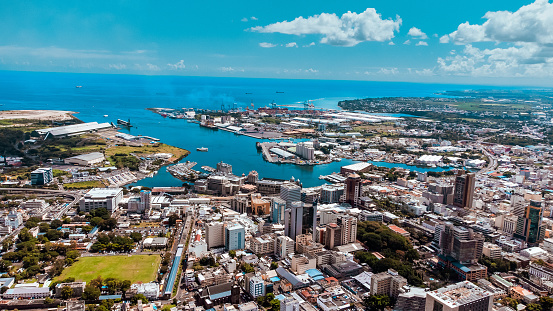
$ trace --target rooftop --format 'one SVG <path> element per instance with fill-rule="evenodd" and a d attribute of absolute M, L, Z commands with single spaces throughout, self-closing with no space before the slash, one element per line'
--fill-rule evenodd
<path fill-rule="evenodd" d="M 477 286 L 472 283 L 467 281 L 462 282 L 438 289 L 427 294 L 433 296 L 437 300 L 451 308 L 453 308 L 470 303 L 472 302 L 486 297 L 493 296 L 493 294 Z"/>

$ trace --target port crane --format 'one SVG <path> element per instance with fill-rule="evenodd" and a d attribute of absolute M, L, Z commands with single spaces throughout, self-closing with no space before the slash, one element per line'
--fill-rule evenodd
<path fill-rule="evenodd" d="M 313 109 L 315 108 L 313 103 L 309 100 L 307 102 L 306 100 L 303 104 L 304 108 L 304 110 Z"/>

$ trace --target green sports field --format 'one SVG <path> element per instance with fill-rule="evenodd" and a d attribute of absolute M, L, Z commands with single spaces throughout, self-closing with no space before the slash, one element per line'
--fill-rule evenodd
<path fill-rule="evenodd" d="M 129 280 L 133 283 L 139 282 L 148 282 L 156 280 L 156 275 L 161 259 L 160 255 L 140 255 L 128 256 L 123 255 L 119 256 L 106 256 L 84 257 L 79 258 L 73 265 L 65 269 L 61 275 L 55 280 L 62 280 L 70 277 L 74 277 L 76 281 L 83 281 L 87 282 L 100 276 L 105 279 L 111 277 L 123 280 Z"/>

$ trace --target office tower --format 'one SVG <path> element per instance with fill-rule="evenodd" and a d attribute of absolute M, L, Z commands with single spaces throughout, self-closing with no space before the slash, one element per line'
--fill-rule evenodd
<path fill-rule="evenodd" d="M 350 174 L 346 180 L 345 195 L 346 203 L 350 204 L 352 207 L 356 207 L 357 205 L 358 200 L 362 195 L 361 179 L 359 175 L 355 174 Z"/>
<path fill-rule="evenodd" d="M 528 203 L 524 198 L 522 195 L 517 194 L 513 194 L 511 197 L 511 206 L 513 214 L 518 217 L 524 217 L 524 214 L 525 208 L 528 204 Z"/>
<path fill-rule="evenodd" d="M 301 201 L 301 187 L 293 183 L 286 183 L 281 186 L 280 191 L 280 198 L 286 202 L 286 206 L 289 208 L 290 207 L 292 202 Z"/>
<path fill-rule="evenodd" d="M 302 234 L 303 217 L 304 209 L 304 203 L 300 201 L 290 203 L 291 207 L 285 211 L 285 235 L 295 239 L 295 236 Z"/>
<path fill-rule="evenodd" d="M 483 249 L 484 239 L 483 235 L 479 233 L 474 233 L 471 229 L 467 229 L 463 227 L 457 227 L 450 223 L 446 223 L 440 233 L 441 235 L 439 243 L 442 255 L 449 256 L 462 263 L 467 263 L 476 262 L 481 257 Z"/>
<path fill-rule="evenodd" d="M 494 294 L 486 290 L 479 287 L 468 281 L 464 281 L 459 283 L 458 283 L 432 291 L 427 292 L 425 310 L 459 311 L 469 310 L 488 311 L 492 311 Z"/>
<path fill-rule="evenodd" d="M 317 207 L 315 203 L 305 203 L 304 206 L 303 212 L 302 229 L 301 233 L 297 233 L 299 234 L 308 233 L 312 231 L 314 218 L 316 219 L 316 209 Z"/>
<path fill-rule="evenodd" d="M 537 201 L 531 200 L 529 205 L 525 207 L 523 216 L 519 216 L 517 220 L 516 230 L 514 234 L 515 238 L 521 239 L 530 244 L 536 244 L 544 240 L 545 234 L 545 227 L 542 223 L 543 215 L 543 210 L 541 206 L 541 202 Z"/>
<path fill-rule="evenodd" d="M 343 245 L 351 243 L 353 243 L 356 241 L 357 229 L 357 218 L 347 215 L 342 215 L 342 216 L 338 218 L 338 223 L 336 223 L 340 226 L 342 235 L 341 238 L 341 244 Z"/>
<path fill-rule="evenodd" d="M 474 194 L 475 188 L 475 173 L 470 173 L 468 174 L 456 176 L 454 190 L 454 196 L 453 201 L 454 205 L 464 208 L 469 208 L 469 209 L 473 207 Z"/>
<path fill-rule="evenodd" d="M 239 250 L 245 248 L 245 229 L 242 225 L 236 224 L 232 224 L 225 227 L 225 246 L 227 250 Z"/>
<path fill-rule="evenodd" d="M 331 223 L 326 226 L 325 248 L 326 248 L 330 250 L 337 246 L 338 246 L 342 245 L 341 240 L 342 242 L 342 231 L 340 227 L 335 223 Z"/>
<path fill-rule="evenodd" d="M 314 203 L 313 201 L 312 212 L 313 210 L 312 227 L 312 236 L 314 241 L 317 233 L 316 227 L 317 229 L 317 221 L 318 213 L 317 206 L 318 204 L 316 200 Z"/>
<path fill-rule="evenodd" d="M 44 185 L 48 184 L 53 181 L 53 172 L 52 168 L 39 168 L 31 172 L 31 184 L 34 185 Z"/>
<path fill-rule="evenodd" d="M 206 240 L 208 249 L 220 247 L 225 246 L 225 224 L 221 222 L 211 222 L 206 225 Z"/>
<path fill-rule="evenodd" d="M 271 205 L 271 221 L 272 223 L 276 223 L 283 224 L 284 222 L 284 218 L 286 206 L 286 202 L 280 198 L 276 197 L 272 198 Z"/>
<path fill-rule="evenodd" d="M 323 185 L 321 189 L 320 202 L 324 204 L 335 203 L 339 203 L 341 198 L 344 193 L 345 186 L 331 185 Z"/>

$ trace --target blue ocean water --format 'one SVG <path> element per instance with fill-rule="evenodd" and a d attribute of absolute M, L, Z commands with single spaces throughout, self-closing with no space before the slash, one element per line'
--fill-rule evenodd
<path fill-rule="evenodd" d="M 341 166 L 353 163 L 350 159 L 319 166 L 299 166 L 287 164 L 279 165 L 265 162 L 255 147 L 256 139 L 221 131 L 213 131 L 182 120 L 166 119 L 145 109 L 153 107 L 221 109 L 221 105 L 245 108 L 253 103 L 255 108 L 269 105 L 273 100 L 280 105 L 300 106 L 305 100 L 312 100 L 315 107 L 337 109 L 338 100 L 371 97 L 400 96 L 430 96 L 437 92 L 449 90 L 482 89 L 493 87 L 478 86 L 357 81 L 296 80 L 201 77 L 87 74 L 0 71 L 0 110 L 33 109 L 68 110 L 78 112 L 77 117 L 86 122 L 114 122 L 118 119 L 130 119 L 135 127 L 124 131 L 136 135 L 140 134 L 158 138 L 165 143 L 190 150 L 191 154 L 185 160 L 198 162 L 197 170 L 202 165 L 215 166 L 219 160 L 231 164 L 236 175 L 255 170 L 263 177 L 287 179 L 294 177 L 301 180 L 305 186 L 314 186 L 325 183 L 317 177 L 339 171 Z M 163 168 L 156 176 L 137 182 L 140 186 L 181 186 L 182 182 L 174 178 Z M 208 147 L 210 152 L 197 152 L 196 147 Z"/>

